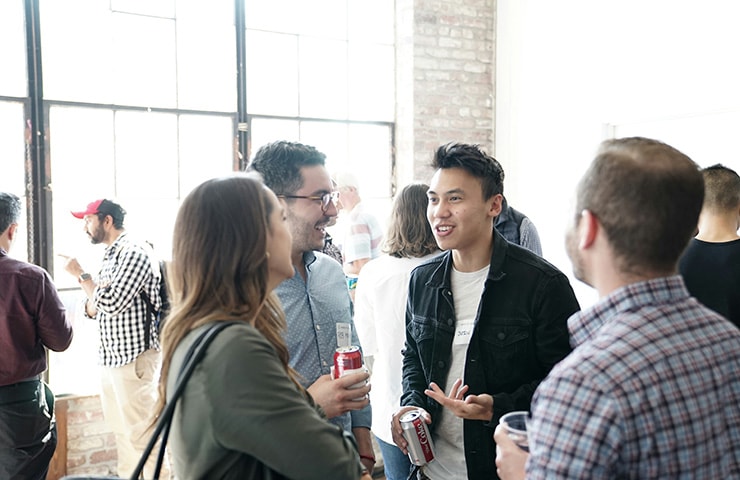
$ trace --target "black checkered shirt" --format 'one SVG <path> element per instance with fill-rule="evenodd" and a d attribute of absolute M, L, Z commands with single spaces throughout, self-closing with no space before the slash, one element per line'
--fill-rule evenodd
<path fill-rule="evenodd" d="M 150 347 L 159 350 L 159 339 L 153 323 L 150 332 L 146 333 L 147 306 L 141 295 L 142 290 L 147 292 L 155 310 L 160 309 L 161 301 L 158 291 L 160 272 L 151 250 L 146 242 L 138 242 L 131 239 L 125 231 L 111 245 L 106 248 L 101 268 L 97 278 L 97 285 L 93 295 L 93 301 L 97 311 L 96 318 L 99 322 L 100 345 L 99 352 L 99 361 L 102 366 L 117 367 L 130 363 L 145 350 L 145 335 L 150 335 Z"/>

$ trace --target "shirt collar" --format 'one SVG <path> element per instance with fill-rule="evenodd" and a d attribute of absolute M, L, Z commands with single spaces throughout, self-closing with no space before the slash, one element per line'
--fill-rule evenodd
<path fill-rule="evenodd" d="M 593 339 L 601 328 L 620 313 L 633 312 L 648 305 L 672 303 L 690 296 L 680 275 L 674 275 L 634 283 L 621 287 L 602 299 L 590 308 L 573 314 L 568 321 L 568 326 L 571 338 L 571 346 L 575 347 Z"/>

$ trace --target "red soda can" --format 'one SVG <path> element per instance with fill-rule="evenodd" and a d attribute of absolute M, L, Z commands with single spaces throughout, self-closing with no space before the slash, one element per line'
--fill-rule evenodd
<path fill-rule="evenodd" d="M 400 421 L 403 431 L 403 436 L 408 443 L 407 447 L 409 458 L 412 464 L 419 466 L 423 466 L 429 463 L 435 459 L 434 449 L 432 439 L 427 425 L 423 418 L 420 410 L 412 410 L 402 415 Z"/>
<path fill-rule="evenodd" d="M 348 346 L 336 348 L 333 359 L 334 365 L 334 378 L 339 378 L 349 371 L 354 371 L 363 368 L 363 363 L 362 354 L 358 346 Z"/>

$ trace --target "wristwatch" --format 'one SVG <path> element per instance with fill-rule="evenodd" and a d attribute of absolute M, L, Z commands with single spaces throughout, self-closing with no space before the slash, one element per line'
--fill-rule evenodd
<path fill-rule="evenodd" d="M 78 278 L 78 282 L 81 283 L 91 279 L 92 278 L 91 274 L 87 273 L 82 273 Z"/>

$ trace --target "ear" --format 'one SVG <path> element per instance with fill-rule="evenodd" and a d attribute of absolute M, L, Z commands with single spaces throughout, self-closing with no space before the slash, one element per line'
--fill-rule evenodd
<path fill-rule="evenodd" d="M 497 194 L 489 199 L 489 209 L 488 213 L 490 217 L 495 218 L 500 214 L 502 209 L 503 195 Z"/>
<path fill-rule="evenodd" d="M 18 224 L 16 223 L 12 223 L 8 228 L 8 238 L 11 242 L 13 241 L 15 237 L 15 233 L 17 232 Z"/>
<path fill-rule="evenodd" d="M 590 210 L 583 210 L 581 213 L 581 218 L 578 225 L 579 247 L 582 250 L 590 248 L 594 243 L 596 239 L 600 226 L 598 219 Z"/>

